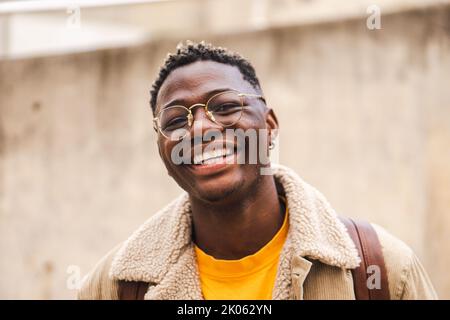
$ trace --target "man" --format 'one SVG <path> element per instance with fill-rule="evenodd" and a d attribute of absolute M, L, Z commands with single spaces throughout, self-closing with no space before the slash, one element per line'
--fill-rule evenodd
<path fill-rule="evenodd" d="M 159 152 L 169 175 L 184 189 L 185 193 L 154 215 L 126 241 L 108 254 L 85 279 L 79 294 L 80 299 L 123 299 L 123 292 L 132 292 L 132 298 L 159 299 L 355 299 L 354 278 L 351 271 L 360 265 L 361 258 L 344 225 L 323 196 L 289 169 L 280 165 L 273 165 L 273 174 L 267 174 L 268 163 L 259 158 L 256 162 L 249 161 L 252 155 L 272 149 L 278 124 L 274 111 L 268 107 L 252 65 L 239 55 L 208 44 L 188 42 L 167 58 L 151 90 L 151 102 Z M 374 225 L 381 247 L 387 274 L 388 292 L 391 299 L 435 299 L 436 295 L 427 275 L 412 250 L 380 227 Z M 246 133 L 255 131 L 263 134 L 228 137 L 225 131 Z M 249 146 L 256 136 L 257 148 Z M 204 139 L 212 133 L 215 139 Z"/>

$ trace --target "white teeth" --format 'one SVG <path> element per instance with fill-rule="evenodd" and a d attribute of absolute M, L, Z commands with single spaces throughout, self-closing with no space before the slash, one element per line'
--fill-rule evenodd
<path fill-rule="evenodd" d="M 211 164 L 218 163 L 221 159 L 221 157 L 215 157 L 217 158 L 208 159 L 203 161 L 203 164 Z"/>
<path fill-rule="evenodd" d="M 230 148 L 218 149 L 209 151 L 205 151 L 203 154 L 195 155 L 194 158 L 194 164 L 202 164 L 200 163 L 209 164 L 214 163 L 220 160 L 222 157 L 230 155 L 234 153 L 234 149 L 232 147 L 228 147 Z"/>

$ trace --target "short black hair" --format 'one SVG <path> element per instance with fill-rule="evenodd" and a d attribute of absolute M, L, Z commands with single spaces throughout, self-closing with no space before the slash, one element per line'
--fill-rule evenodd
<path fill-rule="evenodd" d="M 237 53 L 232 52 L 225 48 L 213 46 L 212 44 L 203 41 L 198 43 L 188 41 L 184 44 L 182 43 L 178 44 L 176 54 L 168 54 L 168 55 L 163 64 L 156 79 L 152 85 L 152 88 L 150 92 L 151 98 L 150 103 L 153 113 L 155 114 L 157 97 L 159 91 L 163 83 L 171 72 L 178 68 L 192 63 L 198 61 L 204 61 L 209 60 L 237 67 L 240 71 L 244 79 L 250 83 L 256 90 L 262 90 L 254 68 L 249 61 Z"/>

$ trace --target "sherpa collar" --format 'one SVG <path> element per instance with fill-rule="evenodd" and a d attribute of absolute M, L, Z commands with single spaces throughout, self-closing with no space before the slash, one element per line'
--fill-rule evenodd
<path fill-rule="evenodd" d="M 145 222 L 121 247 L 114 258 L 110 271 L 110 276 L 115 280 L 142 281 L 158 284 L 162 282 L 168 275 L 172 274 L 172 281 L 179 277 L 198 277 L 191 235 L 191 212 L 188 194 L 184 193 Z M 289 210 L 289 229 L 287 242 L 296 255 L 337 267 L 349 269 L 357 267 L 360 261 L 358 254 L 352 241 L 336 214 L 322 194 L 305 182 L 289 168 L 279 165 L 272 165 L 275 179 L 283 187 Z M 190 279 L 197 288 L 186 295 L 194 298 L 202 298 L 197 279 Z M 283 260 L 283 255 L 293 251 L 284 248 L 279 260 Z"/>

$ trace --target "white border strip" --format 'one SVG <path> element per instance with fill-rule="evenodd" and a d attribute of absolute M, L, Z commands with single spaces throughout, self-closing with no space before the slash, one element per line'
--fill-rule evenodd
<path fill-rule="evenodd" d="M 171 2 L 175 0 L 41 0 L 35 1 L 13 1 L 0 3 L 0 15 L 23 13 L 43 12 L 52 11 L 57 11 L 66 10 L 68 6 L 76 6 L 82 8 L 93 8 L 113 6 L 130 5 Z"/>

